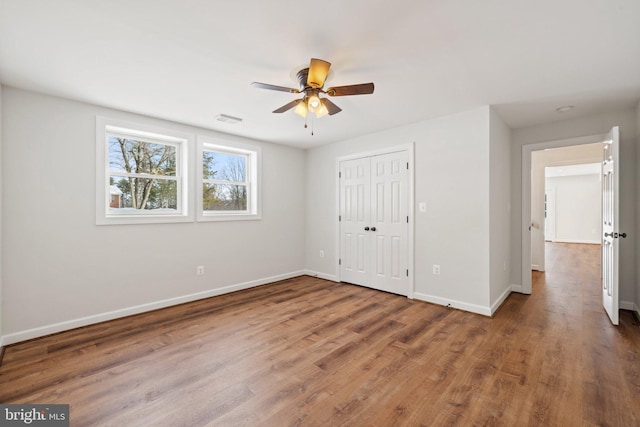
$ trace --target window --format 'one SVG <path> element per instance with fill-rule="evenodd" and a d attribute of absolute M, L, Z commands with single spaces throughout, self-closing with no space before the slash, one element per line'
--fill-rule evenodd
<path fill-rule="evenodd" d="M 97 118 L 97 209 L 96 220 L 98 224 L 189 221 L 187 197 L 187 145 L 190 137 L 141 125 L 119 122 L 103 118 Z"/>
<path fill-rule="evenodd" d="M 243 144 L 229 144 L 204 137 L 200 137 L 199 163 L 198 178 L 199 196 L 198 219 L 203 221 L 212 220 L 235 220 L 260 219 L 258 175 L 260 148 Z"/>

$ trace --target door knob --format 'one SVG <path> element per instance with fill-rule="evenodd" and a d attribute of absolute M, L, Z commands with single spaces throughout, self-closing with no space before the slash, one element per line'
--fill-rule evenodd
<path fill-rule="evenodd" d="M 368 227 L 369 226 L 365 227 L 364 228 L 365 231 L 369 231 L 371 229 Z"/>
<path fill-rule="evenodd" d="M 371 231 L 375 231 L 374 232 L 376 231 L 376 227 L 371 227 Z"/>
<path fill-rule="evenodd" d="M 621 233 L 613 232 L 611 233 L 606 233 L 605 232 L 604 237 L 610 237 L 617 238 L 621 237 L 622 238 L 626 238 L 627 236 L 627 234 L 625 233 Z"/>

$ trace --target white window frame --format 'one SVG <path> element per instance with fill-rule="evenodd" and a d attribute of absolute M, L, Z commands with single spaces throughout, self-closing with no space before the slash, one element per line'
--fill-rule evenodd
<path fill-rule="evenodd" d="M 198 144 L 196 176 L 197 221 L 226 221 L 249 220 L 261 220 L 261 147 L 249 144 L 226 141 L 205 136 L 198 136 Z M 204 151 L 210 151 L 233 155 L 245 156 L 247 160 L 246 168 L 247 202 L 247 211 L 204 211 L 203 206 L 203 184 L 209 181 L 203 180 L 203 155 Z M 237 184 L 227 181 L 223 184 Z"/>
<path fill-rule="evenodd" d="M 193 215 L 189 209 L 190 199 L 189 185 L 191 172 L 188 165 L 189 149 L 195 139 L 193 135 L 157 127 L 153 125 L 130 122 L 98 116 L 96 120 L 96 225 L 160 223 L 193 222 Z M 127 137 L 140 139 L 146 142 L 157 143 L 174 146 L 176 150 L 176 176 L 168 179 L 177 181 L 177 208 L 175 213 L 159 212 L 148 210 L 118 212 L 110 209 L 110 179 L 111 174 L 109 162 L 109 135 L 119 135 Z"/>

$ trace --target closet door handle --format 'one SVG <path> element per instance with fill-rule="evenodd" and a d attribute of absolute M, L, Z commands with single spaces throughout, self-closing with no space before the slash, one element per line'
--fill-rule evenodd
<path fill-rule="evenodd" d="M 371 231 L 375 231 L 374 232 L 376 231 L 376 227 L 371 227 Z"/>
<path fill-rule="evenodd" d="M 364 231 L 369 231 L 370 229 L 368 226 L 366 227 L 364 227 Z"/>

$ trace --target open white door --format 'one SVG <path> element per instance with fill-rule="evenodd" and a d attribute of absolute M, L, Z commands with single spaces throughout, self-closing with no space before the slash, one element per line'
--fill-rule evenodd
<path fill-rule="evenodd" d="M 619 128 L 614 126 L 608 134 L 604 146 L 604 157 L 602 169 L 602 219 L 603 223 L 602 230 L 603 234 L 602 245 L 602 291 L 603 305 L 613 324 L 618 326 L 619 320 L 619 237 L 626 237 L 625 233 L 618 233 L 619 221 L 619 211 L 618 207 L 619 195 Z"/>
<path fill-rule="evenodd" d="M 545 188 L 544 211 L 544 240 L 547 241 L 555 242 L 556 238 L 556 192 L 555 188 Z"/>

